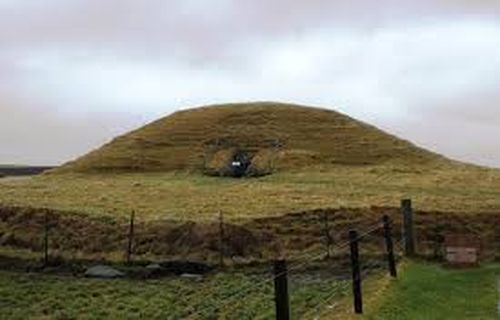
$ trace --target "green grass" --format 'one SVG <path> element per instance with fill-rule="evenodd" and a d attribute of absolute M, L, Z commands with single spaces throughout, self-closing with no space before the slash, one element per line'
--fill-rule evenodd
<path fill-rule="evenodd" d="M 285 172 L 260 178 L 238 179 L 214 177 L 183 173 L 92 174 L 46 175 L 28 179 L 14 180 L 0 180 L 0 205 L 32 206 L 83 212 L 100 215 L 108 214 L 118 217 L 127 217 L 132 209 L 137 211 L 139 219 L 149 220 L 166 219 L 214 219 L 220 210 L 228 217 L 235 218 L 249 216 L 255 217 L 281 215 L 290 212 L 329 207 L 339 207 L 398 206 L 402 197 L 413 197 L 417 209 L 474 213 L 482 211 L 497 212 L 500 208 L 500 171 L 468 166 L 438 167 L 429 169 L 381 165 L 377 166 L 348 166 L 318 167 L 305 172 Z"/>
<path fill-rule="evenodd" d="M 1 319 L 274 319 L 273 286 L 271 280 L 259 285 L 263 279 L 269 279 L 269 275 L 251 275 L 238 272 L 228 272 L 207 276 L 202 280 L 175 278 L 142 281 L 132 280 L 100 280 L 37 274 L 24 274 L 1 271 L 0 276 L 0 301 Z M 339 281 L 328 275 L 313 274 L 291 277 L 289 286 L 292 319 L 311 319 L 321 313 L 321 319 L 446 320 L 480 320 L 497 319 L 496 312 L 497 305 L 496 278 L 500 272 L 500 265 L 493 265 L 471 270 L 449 270 L 433 264 L 410 262 L 401 270 L 398 280 L 389 280 L 385 274 L 374 275 L 364 281 L 365 316 L 353 316 L 349 281 Z"/>
<path fill-rule="evenodd" d="M 436 265 L 421 263 L 410 263 L 397 281 L 393 282 L 384 296 L 388 297 L 381 302 L 381 306 L 375 315 L 368 315 L 366 319 L 401 320 L 436 320 L 451 319 L 455 320 L 490 319 L 499 319 L 500 315 L 497 314 L 497 308 L 498 298 L 496 285 L 497 277 L 500 273 L 500 265 L 468 270 L 449 270 Z"/>
<path fill-rule="evenodd" d="M 201 281 L 189 279 L 173 278 L 146 281 L 77 279 L 43 275 L 0 272 L 0 319 L 188 319 L 274 319 L 273 284 L 269 281 L 260 286 L 255 286 L 263 277 L 258 275 L 251 276 L 238 273 L 228 273 L 209 276 Z M 290 283 L 292 314 L 297 318 L 310 312 L 320 302 L 331 295 L 331 288 L 339 283 L 332 278 L 324 278 Z M 346 294 L 346 290 L 339 290 L 336 295 L 339 299 Z M 246 288 L 253 288 L 247 292 L 234 296 L 234 292 L 238 292 Z"/>

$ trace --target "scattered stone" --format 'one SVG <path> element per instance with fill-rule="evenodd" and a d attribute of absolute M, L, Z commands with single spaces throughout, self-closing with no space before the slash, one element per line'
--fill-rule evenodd
<path fill-rule="evenodd" d="M 103 265 L 99 265 L 88 268 L 84 274 L 85 277 L 94 278 L 112 279 L 117 278 L 121 278 L 125 276 L 126 275 L 122 272 L 117 270 L 111 267 Z"/>
<path fill-rule="evenodd" d="M 146 269 L 151 270 L 155 270 L 163 268 L 159 265 L 161 264 L 156 263 L 152 263 L 148 265 L 147 264 Z"/>
<path fill-rule="evenodd" d="M 185 261 L 165 261 L 160 263 L 159 263 L 162 268 L 168 272 L 176 275 L 189 274 L 193 274 L 198 275 L 207 273 L 213 270 L 214 268 L 204 263 L 199 262 Z"/>
<path fill-rule="evenodd" d="M 165 276 L 169 275 L 169 272 L 168 271 L 163 269 L 160 264 L 155 263 L 151 263 L 145 267 L 144 277 L 147 278 L 156 278 Z"/>
<path fill-rule="evenodd" d="M 198 274 L 193 274 L 183 273 L 185 274 L 181 274 L 180 277 L 188 279 L 197 280 L 201 280 L 203 278 L 202 275 Z"/>

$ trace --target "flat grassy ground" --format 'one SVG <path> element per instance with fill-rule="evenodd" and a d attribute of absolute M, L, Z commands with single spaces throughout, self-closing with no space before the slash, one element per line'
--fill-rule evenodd
<path fill-rule="evenodd" d="M 391 283 L 388 290 L 385 294 L 386 298 L 381 301 L 379 310 L 367 315 L 365 319 L 402 320 L 436 320 L 451 319 L 455 320 L 490 319 L 500 319 L 500 314 L 497 313 L 497 305 L 499 297 L 497 291 L 497 278 L 500 274 L 500 265 L 491 265 L 476 269 L 464 270 L 449 270 L 435 265 L 423 263 L 410 263 L 397 281 Z"/>
<path fill-rule="evenodd" d="M 274 319 L 273 283 L 269 281 L 259 286 L 255 286 L 265 277 L 261 275 L 247 275 L 236 273 L 226 273 L 209 276 L 202 280 L 179 278 L 171 278 L 160 280 L 139 281 L 125 280 L 96 280 L 80 278 L 69 278 L 46 275 L 26 274 L 0 272 L 0 319 L 22 320 L 29 319 Z M 314 314 L 316 305 L 326 298 L 339 299 L 348 293 L 348 282 L 338 281 L 332 278 L 305 278 L 291 281 L 290 287 L 293 318 L 313 318 L 307 314 Z M 242 294 L 235 295 L 236 291 Z"/>
<path fill-rule="evenodd" d="M 11 205 L 41 207 L 98 214 L 128 217 L 132 209 L 137 211 L 139 218 L 149 220 L 172 218 L 176 219 L 213 219 L 221 209 L 227 217 L 235 218 L 249 216 L 255 217 L 281 215 L 290 212 L 329 207 L 367 207 L 372 205 L 397 206 L 402 197 L 413 197 L 417 209 L 428 210 L 455 211 L 469 213 L 500 211 L 500 171 L 465 165 L 430 167 L 405 167 L 393 165 L 371 166 L 338 166 L 313 168 L 307 171 L 279 173 L 265 177 L 240 179 L 213 177 L 187 173 L 85 174 L 45 175 L 22 180 L 0 179 L 0 205 Z"/>

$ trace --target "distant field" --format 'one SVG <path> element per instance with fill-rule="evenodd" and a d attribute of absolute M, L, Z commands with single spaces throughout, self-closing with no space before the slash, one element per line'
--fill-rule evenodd
<path fill-rule="evenodd" d="M 33 166 L 13 165 L 0 165 L 0 177 L 5 176 L 25 176 L 36 175 L 46 171 L 54 168 L 55 167 L 43 166 Z"/>
<path fill-rule="evenodd" d="M 398 206 L 402 197 L 413 197 L 417 209 L 476 213 L 481 211 L 500 212 L 500 171 L 466 165 L 460 165 L 419 168 L 384 165 L 373 166 L 338 166 L 313 168 L 307 171 L 279 173 L 265 177 L 239 179 L 212 177 L 184 173 L 86 174 L 44 175 L 25 180 L 0 180 L 0 204 L 41 207 L 83 212 L 100 215 L 128 216 L 131 210 L 136 210 L 139 218 L 147 220 L 168 219 L 214 219 L 220 210 L 229 218 L 270 216 L 317 208 L 336 207 Z"/>

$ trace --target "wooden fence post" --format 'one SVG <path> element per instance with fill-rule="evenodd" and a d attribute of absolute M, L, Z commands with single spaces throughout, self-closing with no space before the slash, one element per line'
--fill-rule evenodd
<path fill-rule="evenodd" d="M 383 218 L 384 231 L 384 235 L 386 246 L 388 264 L 390 275 L 395 278 L 397 277 L 397 273 L 394 255 L 393 246 L 391 223 L 390 219 L 388 215 L 384 215 Z"/>
<path fill-rule="evenodd" d="M 44 222 L 44 265 L 45 267 L 48 266 L 49 262 L 49 224 L 48 213 L 49 212 L 45 211 Z"/>
<path fill-rule="evenodd" d="M 130 264 L 132 260 L 133 247 L 134 237 L 134 231 L 135 215 L 135 211 L 132 211 L 131 214 L 129 228 L 128 240 L 127 253 L 127 264 Z"/>
<path fill-rule="evenodd" d="M 360 266 L 359 262 L 358 233 L 354 230 L 349 231 L 350 247 L 350 251 L 352 272 L 353 290 L 354 305 L 354 309 L 356 314 L 362 314 L 363 312 L 362 296 L 361 279 Z"/>
<path fill-rule="evenodd" d="M 289 298 L 288 293 L 287 265 L 285 260 L 275 260 L 274 265 L 274 276 L 275 296 L 276 318 L 278 320 L 290 320 Z"/>
<path fill-rule="evenodd" d="M 326 245 L 327 256 L 328 260 L 330 258 L 331 250 L 331 246 L 333 242 L 333 240 L 330 233 L 330 229 L 329 224 L 327 212 L 325 210 L 323 217 L 323 225 L 325 237 Z"/>
<path fill-rule="evenodd" d="M 220 211 L 219 214 L 219 261 L 219 265 L 221 268 L 224 267 L 224 219 L 222 211 Z"/>
<path fill-rule="evenodd" d="M 414 229 L 413 226 L 413 214 L 412 203 L 411 199 L 404 199 L 401 203 L 401 210 L 403 217 L 403 228 L 402 232 L 404 245 L 405 255 L 410 256 L 416 255 L 415 254 Z"/>

